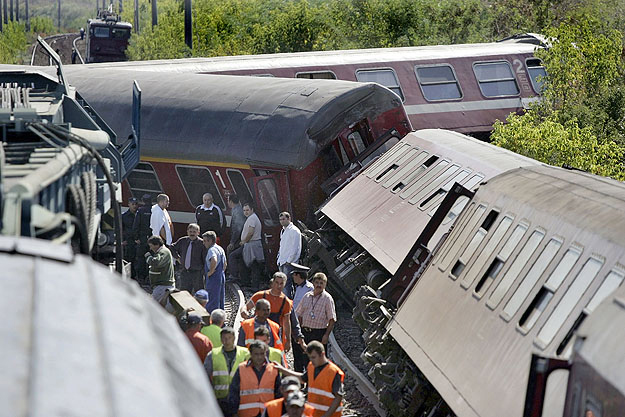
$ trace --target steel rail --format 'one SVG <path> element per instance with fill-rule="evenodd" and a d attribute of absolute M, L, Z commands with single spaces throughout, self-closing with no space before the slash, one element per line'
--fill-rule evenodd
<path fill-rule="evenodd" d="M 335 338 L 333 333 L 331 333 L 328 341 L 331 359 L 341 367 L 345 371 L 356 380 L 358 389 L 381 417 L 386 417 L 386 412 L 382 407 L 377 396 L 377 390 L 364 374 L 356 367 L 342 350 Z"/>

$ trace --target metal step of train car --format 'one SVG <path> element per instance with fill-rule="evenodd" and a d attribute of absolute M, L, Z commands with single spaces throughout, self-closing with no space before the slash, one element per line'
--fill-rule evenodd
<path fill-rule="evenodd" d="M 131 138 L 124 141 L 118 140 L 115 134 L 73 87 L 69 85 L 57 55 L 42 40 L 40 43 L 57 64 L 57 76 L 53 77 L 36 71 L 20 70 L 0 72 L 1 97 L 0 120 L 2 139 L 2 164 L 0 168 L 2 191 L 0 198 L 2 202 L 1 229 L 3 235 L 38 237 L 61 243 L 72 242 L 76 251 L 91 253 L 98 236 L 101 215 L 116 206 L 115 202 L 121 195 L 121 183 L 139 161 L 139 130 L 133 127 Z M 134 83 L 134 121 L 138 122 L 141 92 Z"/>

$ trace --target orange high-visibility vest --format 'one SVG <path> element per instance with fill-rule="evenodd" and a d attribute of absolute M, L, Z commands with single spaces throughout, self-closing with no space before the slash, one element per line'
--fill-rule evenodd
<path fill-rule="evenodd" d="M 245 343 L 248 348 L 252 341 L 254 341 L 254 328 L 255 318 L 251 318 L 241 322 L 241 327 L 244 331 L 245 335 Z M 283 351 L 284 351 L 284 346 L 281 339 L 279 335 L 279 331 L 280 329 L 278 324 L 269 319 L 267 319 L 273 338 L 274 342 L 274 346 L 270 346 Z"/>
<path fill-rule="evenodd" d="M 282 417 L 283 415 L 282 411 L 285 399 L 281 398 L 277 399 L 265 403 L 266 412 L 268 417 Z M 312 406 L 305 404 L 304 407 L 304 411 L 303 416 L 308 417 L 312 417 L 314 410 Z"/>
<path fill-rule="evenodd" d="M 276 378 L 278 377 L 278 371 L 271 363 L 267 363 L 260 382 L 256 374 L 250 361 L 239 365 L 240 385 L 240 401 L 238 411 L 239 417 L 254 417 L 264 410 L 264 404 L 274 399 L 274 390 Z"/>
<path fill-rule="evenodd" d="M 313 417 L 321 417 L 329 408 L 335 398 L 332 392 L 332 386 L 336 373 L 340 375 L 342 382 L 344 379 L 344 372 L 336 365 L 328 360 L 328 365 L 324 367 L 317 377 L 314 376 L 314 367 L 310 361 L 307 366 L 308 388 L 308 402 L 314 409 Z M 342 402 L 331 417 L 338 417 L 342 415 Z"/>

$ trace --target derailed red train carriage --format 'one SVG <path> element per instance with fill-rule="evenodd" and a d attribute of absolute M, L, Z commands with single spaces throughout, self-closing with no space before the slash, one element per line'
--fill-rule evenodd
<path fill-rule="evenodd" d="M 129 177 L 125 197 L 165 192 L 170 196 L 170 210 L 178 237 L 185 232 L 187 223 L 194 221 L 195 207 L 201 203 L 204 192 L 213 193 L 215 203 L 225 211 L 228 194 L 236 193 L 243 201 L 253 201 L 262 223 L 268 261 L 275 261 L 279 240 L 279 213 L 285 210 L 293 212 L 295 219 L 305 220 L 313 215 L 312 208 L 316 207 L 335 189 L 412 129 L 399 98 L 387 89 L 374 83 L 357 83 L 321 80 L 292 80 L 246 77 L 169 74 L 113 70 L 89 70 L 73 67 L 66 71 L 91 105 L 123 136 L 130 115 L 124 80 L 137 80 L 142 89 L 143 110 L 140 123 L 142 137 L 141 162 Z"/>

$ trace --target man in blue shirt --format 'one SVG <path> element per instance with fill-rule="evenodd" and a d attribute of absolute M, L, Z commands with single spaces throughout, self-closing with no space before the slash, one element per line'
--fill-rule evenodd
<path fill-rule="evenodd" d="M 203 242 L 207 250 L 205 266 L 205 279 L 206 290 L 209 296 L 209 300 L 206 306 L 206 310 L 210 313 L 215 309 L 219 308 L 224 309 L 225 301 L 225 270 L 227 266 L 226 256 L 223 248 L 216 243 L 217 237 L 215 231 L 208 231 L 202 234 Z"/>

